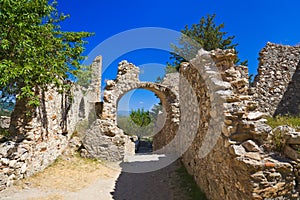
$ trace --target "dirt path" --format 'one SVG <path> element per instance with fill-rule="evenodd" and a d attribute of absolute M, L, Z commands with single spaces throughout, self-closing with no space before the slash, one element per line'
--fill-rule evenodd
<path fill-rule="evenodd" d="M 0 192 L 0 199 L 3 200 L 113 200 L 174 200 L 178 199 L 182 200 L 187 199 L 186 192 L 180 187 L 179 178 L 175 170 L 181 167 L 179 160 L 167 167 L 157 171 L 140 174 L 121 172 L 120 169 L 108 167 L 109 165 L 76 157 L 68 160 L 61 159 L 48 168 L 43 172 L 21 181 L 12 187 Z"/>
<path fill-rule="evenodd" d="M 0 199 L 7 200 L 74 200 L 89 199 L 93 200 L 99 199 L 108 200 L 112 199 L 110 192 L 114 190 L 115 181 L 121 172 L 115 168 L 110 168 L 96 161 L 94 161 L 77 157 L 73 157 L 68 159 L 60 159 L 51 166 L 42 172 L 29 178 L 22 180 L 12 187 L 0 192 Z"/>

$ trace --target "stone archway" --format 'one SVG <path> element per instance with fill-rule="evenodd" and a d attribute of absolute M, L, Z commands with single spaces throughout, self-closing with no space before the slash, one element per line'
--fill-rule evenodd
<path fill-rule="evenodd" d="M 127 135 L 125 135 L 122 129 L 118 128 L 117 123 L 117 105 L 122 96 L 131 90 L 136 89 L 145 89 L 150 91 L 157 95 L 166 111 L 166 119 L 163 128 L 153 137 L 153 146 L 154 150 L 160 149 L 166 145 L 174 137 L 179 125 L 180 116 L 178 91 L 173 88 L 166 85 L 149 82 L 141 82 L 138 77 L 139 75 L 139 68 L 126 61 L 123 61 L 119 64 L 117 78 L 114 80 L 109 80 L 104 91 L 103 100 L 103 105 L 100 117 L 94 124 L 99 128 L 92 128 L 85 139 L 84 143 L 89 153 L 96 158 L 114 161 L 123 159 L 125 155 L 130 155 L 134 154 L 134 144 Z"/>

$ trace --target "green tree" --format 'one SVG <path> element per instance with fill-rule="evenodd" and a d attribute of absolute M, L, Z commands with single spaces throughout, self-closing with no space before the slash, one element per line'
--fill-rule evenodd
<path fill-rule="evenodd" d="M 179 46 L 173 45 L 171 46 L 174 52 L 170 52 L 172 62 L 167 64 L 166 70 L 165 68 L 166 73 L 170 73 L 179 70 L 179 66 L 181 62 L 187 61 L 195 57 L 199 49 L 202 48 L 208 51 L 213 50 L 218 48 L 221 49 L 229 49 L 236 48 L 238 44 L 233 43 L 235 36 L 227 36 L 227 32 L 221 31 L 224 27 L 224 23 L 220 24 L 221 25 L 216 25 L 215 20 L 216 15 L 209 15 L 201 18 L 198 24 L 194 24 L 190 27 L 186 24 L 185 29 L 181 30 L 183 35 L 179 40 Z M 240 63 L 243 65 L 247 65 L 247 61 Z M 237 59 L 236 62 L 240 62 Z"/>
<path fill-rule="evenodd" d="M 126 134 L 131 135 L 137 135 L 140 139 L 142 136 L 151 137 L 156 133 L 155 125 L 157 118 L 157 117 L 163 110 L 161 104 L 155 104 L 151 110 L 149 111 L 144 111 L 144 109 L 139 109 L 135 111 L 131 111 L 131 112 L 130 116 L 118 116 L 117 121 L 118 127 L 122 129 Z"/>
<path fill-rule="evenodd" d="M 82 66 L 81 69 L 77 71 L 77 84 L 78 84 L 86 88 L 88 88 L 91 83 L 92 76 L 92 72 L 91 65 L 87 66 Z"/>
<path fill-rule="evenodd" d="M 151 121 L 151 119 L 149 111 L 144 111 L 143 107 L 142 109 L 134 110 L 131 111 L 130 116 L 131 119 L 137 126 L 142 127 L 147 126 Z"/>
<path fill-rule="evenodd" d="M 86 43 L 83 38 L 91 36 L 91 33 L 85 32 L 76 32 L 62 31 L 59 24 L 69 16 L 58 12 L 56 7 L 57 1 L 39 0 L 0 0 L 0 90 L 10 88 L 18 99 L 24 99 L 28 105 L 33 106 L 39 105 L 39 100 L 36 94 L 41 90 L 46 90 L 49 85 L 55 85 L 57 89 L 62 90 L 63 82 L 68 76 L 67 72 L 76 76 L 76 72 L 80 67 L 80 62 L 83 58 L 81 55 L 84 50 L 84 44 Z"/>

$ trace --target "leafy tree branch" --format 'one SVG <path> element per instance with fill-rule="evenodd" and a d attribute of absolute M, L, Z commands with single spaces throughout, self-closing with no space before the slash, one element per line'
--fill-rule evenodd
<path fill-rule="evenodd" d="M 84 50 L 84 46 L 87 42 L 82 39 L 92 35 L 91 33 L 85 32 L 76 32 L 62 31 L 59 24 L 69 16 L 58 12 L 56 7 L 57 1 L 39 0 L 0 0 L 0 89 L 4 90 L 9 87 L 19 99 L 25 99 L 28 103 L 28 105 L 35 106 L 39 105 L 39 98 L 37 95 L 39 90 L 46 90 L 48 85 L 54 85 L 59 89 L 63 89 L 63 82 L 67 77 L 67 72 L 76 76 L 76 70 L 81 69 L 80 62 L 84 57 L 81 55 Z"/>

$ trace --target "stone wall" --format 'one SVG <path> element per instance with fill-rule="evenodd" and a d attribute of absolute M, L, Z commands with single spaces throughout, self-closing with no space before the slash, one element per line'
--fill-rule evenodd
<path fill-rule="evenodd" d="M 42 170 L 51 164 L 66 148 L 79 122 L 93 120 L 90 113 L 94 112 L 94 104 L 98 101 L 100 90 L 95 84 L 88 88 L 83 88 L 77 85 L 70 83 L 65 84 L 71 84 L 71 89 L 63 93 L 58 93 L 55 88 L 50 88 L 46 91 L 40 91 L 38 94 L 41 101 L 40 107 L 34 108 L 28 108 L 25 102 L 18 100 L 11 117 L 10 130 L 12 134 L 11 138 L 0 144 L 0 191 L 16 181 L 24 177 L 30 176 Z M 97 57 L 93 64 L 93 71 L 97 72 L 102 69 Z"/>
<path fill-rule="evenodd" d="M 160 84 L 165 86 L 169 88 L 178 93 L 179 93 L 179 86 L 180 74 L 177 72 L 173 72 L 175 73 L 170 73 L 166 74 L 164 78 L 163 79 Z"/>
<path fill-rule="evenodd" d="M 10 117 L 4 116 L 0 116 L 0 130 L 3 129 L 8 129 L 9 127 L 10 121 Z"/>
<path fill-rule="evenodd" d="M 270 115 L 291 114 L 296 115 L 300 113 L 300 46 L 288 46 L 269 43 L 260 51 L 260 61 L 258 70 L 258 74 L 255 78 L 254 83 L 254 95 L 255 101 L 257 101 L 259 105 L 259 109 L 263 112 L 269 113 Z"/>
<path fill-rule="evenodd" d="M 257 110 L 257 104 L 247 92 L 249 83 L 244 73 L 245 69 L 233 65 L 234 57 L 234 52 L 229 50 L 224 51 L 218 50 L 210 52 L 202 52 L 190 63 L 182 63 L 180 70 L 181 74 L 188 80 L 194 89 L 199 100 L 199 114 L 201 117 L 199 123 L 198 131 L 194 141 L 182 159 L 185 166 L 194 177 L 197 183 L 206 194 L 208 199 L 240 200 L 255 199 L 295 199 L 299 198 L 296 181 L 298 177 L 294 162 L 286 157 L 284 157 L 272 150 L 273 133 L 271 128 L 265 124 L 264 114 Z M 224 99 L 223 110 L 221 104 L 216 114 L 213 110 L 216 98 Z M 214 124 L 215 119 L 224 116 L 221 126 L 221 130 L 218 130 L 218 124 Z M 202 64 L 210 56 L 215 62 L 216 68 L 213 67 L 213 63 Z M 209 152 L 203 151 L 202 145 L 207 149 L 211 149 Z M 210 87 L 215 87 L 215 92 L 211 93 Z M 221 74 L 221 80 L 216 77 L 215 74 Z M 213 135 L 217 132 L 221 133 L 218 135 Z M 206 73 L 200 70 L 205 69 Z"/>

